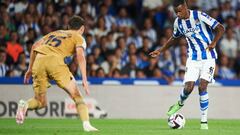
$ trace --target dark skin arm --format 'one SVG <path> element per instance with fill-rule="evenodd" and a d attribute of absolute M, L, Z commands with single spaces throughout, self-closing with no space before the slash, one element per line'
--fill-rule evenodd
<path fill-rule="evenodd" d="M 211 50 L 215 48 L 217 43 L 220 39 L 224 33 L 225 29 L 223 25 L 222 24 L 218 24 L 214 30 L 214 31 L 216 34 L 212 42 L 213 43 L 209 43 L 211 44 L 205 49 L 207 50 Z"/>
<path fill-rule="evenodd" d="M 156 57 L 171 47 L 171 46 L 176 44 L 179 38 L 170 37 L 167 42 L 163 45 L 164 46 L 159 49 L 151 52 L 148 54 L 152 57 Z"/>

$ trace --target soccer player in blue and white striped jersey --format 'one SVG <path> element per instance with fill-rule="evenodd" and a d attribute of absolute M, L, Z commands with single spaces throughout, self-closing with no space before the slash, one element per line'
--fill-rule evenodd
<path fill-rule="evenodd" d="M 201 129 L 208 129 L 207 118 L 208 105 L 209 103 L 208 98 L 207 87 L 209 82 L 214 82 L 213 78 L 215 67 L 215 61 L 217 58 L 217 54 L 215 48 L 216 44 L 224 33 L 224 27 L 220 23 L 203 12 L 195 10 L 189 10 L 185 1 L 186 0 L 173 0 L 174 10 L 177 16 L 174 23 L 174 28 L 172 37 L 169 39 L 163 47 L 150 53 L 149 56 L 155 57 L 159 55 L 166 50 L 172 45 L 177 43 L 179 37 L 185 36 L 188 44 L 188 58 L 186 64 L 186 68 L 184 80 L 184 88 L 181 93 L 179 100 L 175 105 L 171 106 L 167 113 L 169 116 L 175 113 L 184 105 L 184 101 L 188 98 L 194 87 L 195 82 L 199 79 L 199 88 L 198 86 L 200 99 L 201 121 Z M 214 37 L 213 32 L 216 32 Z"/>

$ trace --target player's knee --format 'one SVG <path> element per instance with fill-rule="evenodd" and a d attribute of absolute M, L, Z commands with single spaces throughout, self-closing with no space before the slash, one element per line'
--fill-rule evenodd
<path fill-rule="evenodd" d="M 206 91 L 207 89 L 207 85 L 201 84 L 200 83 L 198 90 L 199 88 L 199 91 L 200 93 Z"/>
<path fill-rule="evenodd" d="M 194 87 L 194 83 L 186 83 L 184 89 L 185 92 L 189 94 L 191 93 Z"/>
<path fill-rule="evenodd" d="M 203 92 L 207 90 L 208 82 L 206 81 L 201 80 L 201 81 L 198 88 L 199 90 L 199 92 Z"/>
<path fill-rule="evenodd" d="M 84 102 L 82 97 L 79 95 L 74 96 L 72 97 L 76 105 L 85 104 L 85 102 Z"/>

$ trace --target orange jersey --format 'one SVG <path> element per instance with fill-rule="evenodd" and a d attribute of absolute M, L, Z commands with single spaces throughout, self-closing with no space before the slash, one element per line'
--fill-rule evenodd
<path fill-rule="evenodd" d="M 86 44 L 85 40 L 80 34 L 75 31 L 69 30 L 57 30 L 59 31 L 55 31 L 48 34 L 42 38 L 45 41 L 40 46 L 34 49 L 34 51 L 44 54 L 48 55 L 52 55 L 56 56 L 65 57 L 73 55 L 75 52 L 75 48 L 78 47 L 86 48 Z"/>

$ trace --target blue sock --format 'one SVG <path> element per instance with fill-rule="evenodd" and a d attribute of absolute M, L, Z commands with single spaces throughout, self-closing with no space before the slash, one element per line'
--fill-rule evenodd
<path fill-rule="evenodd" d="M 201 117 L 201 122 L 207 122 L 207 116 L 209 103 L 209 99 L 208 92 L 204 91 L 204 92 L 199 93 L 200 97 L 200 103 Z"/>
<path fill-rule="evenodd" d="M 180 97 L 179 104 L 182 105 L 184 104 L 184 102 L 188 97 L 190 93 L 187 92 L 183 89 L 180 95 Z"/>

